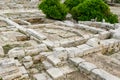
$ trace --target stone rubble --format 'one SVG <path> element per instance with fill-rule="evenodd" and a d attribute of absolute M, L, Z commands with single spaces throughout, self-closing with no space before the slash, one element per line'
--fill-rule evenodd
<path fill-rule="evenodd" d="M 119 33 L 120 29 L 120 25 L 119 23 L 113 24 L 111 24 L 103 22 L 95 22 L 87 21 L 75 23 L 75 22 L 68 19 L 72 17 L 68 14 L 67 19 L 66 21 L 59 21 L 48 19 L 45 17 L 45 13 L 44 15 L 41 10 L 37 10 L 37 6 L 36 5 L 38 4 L 39 0 L 21 0 L 23 1 L 15 0 L 1 0 L 0 3 L 0 38 L 0 77 L 4 80 L 120 80 L 120 73 L 119 75 L 120 69 L 116 67 L 120 65 L 119 59 L 120 45 L 120 37 Z M 96 57 L 98 54 L 103 56 L 103 57 L 99 59 L 100 58 Z M 107 60 L 103 60 L 106 56 Z M 113 56 L 117 54 L 117 57 Z M 106 65 L 104 65 L 106 61 L 107 62 Z M 111 71 L 107 70 L 110 68 Z M 94 59 L 97 61 L 92 61 Z M 93 57 L 90 55 L 94 55 Z M 99 65 L 94 65 L 97 64 Z"/>

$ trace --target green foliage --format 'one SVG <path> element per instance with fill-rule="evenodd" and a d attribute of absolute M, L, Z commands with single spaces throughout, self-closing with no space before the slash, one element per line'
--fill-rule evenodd
<path fill-rule="evenodd" d="M 74 7 L 81 3 L 82 3 L 86 0 L 66 0 L 64 3 L 69 9 L 70 10 Z"/>
<path fill-rule="evenodd" d="M 58 20 L 64 20 L 67 14 L 68 10 L 68 9 L 65 5 L 60 3 L 60 0 L 44 0 L 39 4 L 38 8 L 42 10 L 45 15 L 46 13 L 46 17 Z"/>
<path fill-rule="evenodd" d="M 120 3 L 120 0 L 115 0 L 115 3 Z"/>
<path fill-rule="evenodd" d="M 101 0 L 86 0 L 82 3 L 81 3 L 77 6 L 73 8 L 72 7 L 71 13 L 72 15 L 75 20 L 88 21 L 92 19 L 97 19 L 97 21 L 102 21 L 104 19 L 108 22 L 113 23 L 118 22 L 118 20 L 117 16 L 111 13 L 108 5 L 106 4 Z"/>
<path fill-rule="evenodd" d="M 107 3 L 108 0 L 103 0 L 103 2 Z"/>

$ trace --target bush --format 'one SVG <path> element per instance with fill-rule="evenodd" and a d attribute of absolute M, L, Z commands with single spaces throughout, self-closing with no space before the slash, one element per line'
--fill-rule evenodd
<path fill-rule="evenodd" d="M 120 3 L 120 0 L 115 0 L 115 3 Z"/>
<path fill-rule="evenodd" d="M 86 0 L 66 0 L 64 3 L 69 9 L 70 10 L 74 7 L 83 2 L 84 1 Z"/>
<path fill-rule="evenodd" d="M 65 5 L 60 3 L 60 0 L 44 0 L 39 4 L 38 8 L 42 10 L 45 15 L 46 13 L 46 17 L 58 20 L 64 20 L 67 14 L 68 10 L 68 9 Z"/>
<path fill-rule="evenodd" d="M 118 20 L 117 16 L 111 13 L 108 5 L 106 4 L 101 0 L 85 0 L 84 2 L 79 4 L 78 6 L 74 7 L 71 11 L 71 13 L 74 19 L 78 21 L 79 20 L 86 21 L 90 21 L 92 19 L 97 19 L 97 21 L 102 21 L 104 19 L 108 22 L 113 23 L 118 22 Z"/>

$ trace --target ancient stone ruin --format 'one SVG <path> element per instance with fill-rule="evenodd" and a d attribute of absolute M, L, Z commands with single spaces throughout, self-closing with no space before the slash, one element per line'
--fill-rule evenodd
<path fill-rule="evenodd" d="M 59 21 L 55 20 L 47 19 L 43 13 L 37 9 L 37 5 L 39 0 L 0 0 L 0 77 L 4 80 L 120 80 L 120 23 L 112 24 L 107 23 L 103 22 L 79 21 L 79 23 L 76 23 L 69 20 L 63 21 Z M 115 7 L 111 7 L 111 10 L 116 13 L 117 11 L 117 15 L 120 16 L 120 7 Z"/>

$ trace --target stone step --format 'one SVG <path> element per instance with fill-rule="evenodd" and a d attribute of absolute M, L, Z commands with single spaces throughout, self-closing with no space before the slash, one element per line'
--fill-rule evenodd
<path fill-rule="evenodd" d="M 47 73 L 43 72 L 42 73 L 38 73 L 33 75 L 33 78 L 36 80 L 53 80 Z"/>
<path fill-rule="evenodd" d="M 87 62 L 83 59 L 79 58 L 71 58 L 70 57 L 69 62 L 74 65 L 79 69 L 81 73 L 85 74 L 89 79 L 94 80 L 120 80 L 120 78 L 117 77 L 107 72 L 102 69 L 100 69 L 95 65 L 91 63 Z"/>
<path fill-rule="evenodd" d="M 51 63 L 52 65 L 57 66 L 61 66 L 62 65 L 61 62 L 62 64 L 61 60 L 53 55 L 49 55 L 51 56 L 47 56 L 47 61 Z"/>
<path fill-rule="evenodd" d="M 51 76 L 53 80 L 64 80 L 64 75 L 62 71 L 58 68 L 51 68 L 46 71 L 50 76 Z"/>
<path fill-rule="evenodd" d="M 42 63 L 45 69 L 47 70 L 53 67 L 53 65 L 49 62 L 46 60 L 47 61 L 43 61 Z"/>

